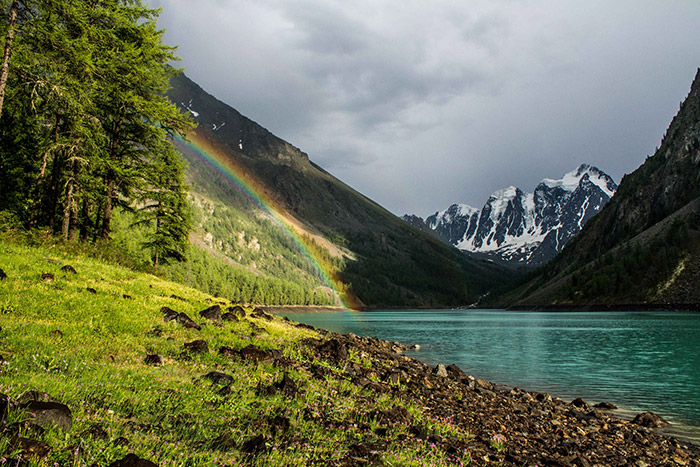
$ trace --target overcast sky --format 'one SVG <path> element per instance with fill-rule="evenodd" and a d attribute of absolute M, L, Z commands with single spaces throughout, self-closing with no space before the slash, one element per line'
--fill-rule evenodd
<path fill-rule="evenodd" d="M 158 24 L 166 29 L 165 42 L 176 45 L 187 75 L 212 94 L 310 155 L 314 162 L 396 214 L 413 213 L 425 216 L 459 202 L 481 207 L 492 192 L 512 184 L 530 192 L 542 178 L 557 178 L 584 162 L 594 164 L 617 180 L 639 166 L 655 149 L 689 89 L 700 62 L 700 0 L 470 0 L 151 0 L 151 5 L 164 8 Z"/>

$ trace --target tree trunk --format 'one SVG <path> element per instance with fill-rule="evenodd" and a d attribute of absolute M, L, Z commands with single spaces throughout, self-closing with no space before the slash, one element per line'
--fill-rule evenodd
<path fill-rule="evenodd" d="M 115 174 L 111 167 L 108 172 L 107 194 L 104 207 L 103 219 L 101 233 L 101 238 L 108 241 L 111 227 L 112 207 L 112 198 L 114 197 L 115 185 Z M 112 163 L 116 163 L 119 147 L 121 126 L 123 122 L 123 116 L 116 123 L 112 139 L 110 154 L 110 160 Z"/>
<path fill-rule="evenodd" d="M 79 236 L 80 241 L 85 242 L 88 240 L 89 234 L 89 230 L 90 218 L 89 214 L 90 208 L 88 203 L 87 196 L 83 195 L 82 207 L 81 212 L 81 225 L 80 229 Z"/>
<path fill-rule="evenodd" d="M 157 244 L 154 253 L 154 268 L 158 268 L 159 258 L 159 249 Z M 156 221 L 156 233 L 155 238 L 157 239 L 159 238 L 161 221 L 159 216 Z M 160 208 L 160 201 L 159 203 L 159 210 Z"/>
<path fill-rule="evenodd" d="M 49 187 L 48 200 L 48 205 L 46 206 L 47 224 L 51 232 L 54 232 L 57 205 L 58 201 L 58 185 L 60 180 L 62 169 L 62 158 L 60 154 L 56 154 L 53 159 L 53 163 L 51 179 L 51 183 Z"/>
<path fill-rule="evenodd" d="M 64 205 L 62 228 L 61 232 L 64 240 L 68 240 L 71 230 L 75 231 L 75 226 L 77 219 L 77 209 L 75 203 L 75 197 L 77 174 L 75 159 L 71 160 L 70 174 L 67 182 L 66 197 Z"/>
<path fill-rule="evenodd" d="M 100 232 L 100 228 L 99 228 L 102 217 L 103 205 L 105 204 L 99 204 L 98 207 L 95 217 L 93 227 L 93 231 L 94 233 L 92 243 L 96 243 L 99 237 Z"/>
<path fill-rule="evenodd" d="M 35 196 L 33 201 L 29 224 L 29 229 L 36 227 L 38 213 L 43 197 L 43 187 L 45 180 L 45 174 L 48 162 L 49 154 L 52 148 L 50 147 L 46 149 L 43 155 L 42 164 L 39 172 L 35 189 Z M 54 130 L 54 145 L 58 143 L 59 137 L 59 124 L 60 120 L 57 115 Z"/>
<path fill-rule="evenodd" d="M 115 180 L 113 176 L 111 176 L 108 181 L 107 188 L 107 194 L 105 199 L 103 215 L 102 216 L 102 227 L 100 235 L 100 238 L 104 240 L 108 240 L 111 228 L 112 206 L 112 199 L 114 195 Z"/>
<path fill-rule="evenodd" d="M 63 215 L 63 219 L 61 232 L 64 240 L 68 240 L 69 236 L 70 223 L 73 201 L 74 182 L 73 173 L 69 178 L 67 184 L 66 197 L 64 205 Z"/>
<path fill-rule="evenodd" d="M 0 69 L 0 117 L 2 114 L 2 110 L 4 99 L 7 80 L 9 72 L 9 65 L 13 42 L 17 17 L 19 2 L 18 0 L 14 0 L 11 5 L 9 20 L 5 43 L 5 47 L 3 59 Z"/>

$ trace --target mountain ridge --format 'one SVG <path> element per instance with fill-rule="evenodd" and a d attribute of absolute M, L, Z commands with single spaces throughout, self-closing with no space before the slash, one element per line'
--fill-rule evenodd
<path fill-rule="evenodd" d="M 336 261 L 331 275 L 339 288 L 345 287 L 360 307 L 397 306 L 401 307 L 436 306 L 459 306 L 473 303 L 493 286 L 499 286 L 510 277 L 497 266 L 468 258 L 431 236 L 412 228 L 375 202 L 351 188 L 309 160 L 308 156 L 293 145 L 282 140 L 205 91 L 182 74 L 173 79 L 169 97 L 183 110 L 192 114 L 199 126 L 190 136 L 205 142 L 234 164 L 263 191 L 284 214 L 292 218 L 310 232 L 323 238 L 348 254 Z M 256 210 L 219 177 L 186 151 L 182 151 L 190 164 L 191 172 L 199 172 L 204 184 L 217 184 L 222 192 L 226 192 L 242 206 L 231 207 L 240 210 L 244 203 L 252 214 Z"/>
<path fill-rule="evenodd" d="M 594 166 L 582 164 L 574 170 L 566 174 L 560 179 L 543 179 L 532 193 L 525 193 L 520 188 L 512 186 L 498 190 L 491 195 L 481 209 L 464 204 L 454 204 L 445 210 L 437 212 L 424 220 L 415 216 L 404 216 L 404 220 L 421 229 L 421 221 L 427 228 L 436 232 L 449 243 L 470 255 L 480 255 L 489 259 L 514 266 L 540 266 L 550 260 L 581 228 L 583 224 L 600 210 L 614 194 L 617 186 L 612 178 Z"/>

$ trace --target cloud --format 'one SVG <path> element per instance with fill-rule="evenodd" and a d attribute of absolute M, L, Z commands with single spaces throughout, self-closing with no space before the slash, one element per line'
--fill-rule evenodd
<path fill-rule="evenodd" d="M 159 24 L 167 29 L 165 41 L 177 45 L 188 75 L 214 95 L 309 154 L 316 163 L 396 213 L 413 212 L 425 215 L 459 201 L 480 206 L 494 190 L 513 184 L 530 191 L 544 177 L 557 177 L 584 162 L 596 164 L 616 178 L 636 168 L 654 149 L 688 89 L 700 56 L 700 29 L 696 27 L 700 3 L 688 0 L 671 3 L 591 0 L 586 2 L 562 2 L 558 0 L 441 0 L 433 2 L 414 0 L 234 0 L 152 0 L 151 5 L 164 7 Z"/>

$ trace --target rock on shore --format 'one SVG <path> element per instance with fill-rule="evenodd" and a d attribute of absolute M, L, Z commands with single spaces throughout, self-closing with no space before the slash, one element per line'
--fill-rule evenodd
<path fill-rule="evenodd" d="M 347 379 L 380 392 L 391 392 L 422 407 L 428 416 L 451 419 L 474 435 L 467 443 L 449 439 L 432 439 L 446 450 L 469 450 L 475 465 L 591 467 L 600 466 L 700 466 L 697 449 L 646 428 L 662 422 L 652 415 L 644 414 L 637 423 L 623 420 L 591 407 L 581 398 L 569 403 L 550 395 L 501 386 L 465 375 L 456 365 L 430 367 L 415 359 L 401 354 L 410 347 L 373 338 L 344 335 L 318 330 L 329 339 L 304 341 L 306 345 L 335 363 L 341 364 L 350 351 L 369 358 L 373 364 L 370 369 L 356 364 L 345 366 Z M 426 427 L 414 426 L 411 431 L 416 437 L 427 436 Z M 325 377 L 325 373 L 310 367 L 310 373 Z"/>

